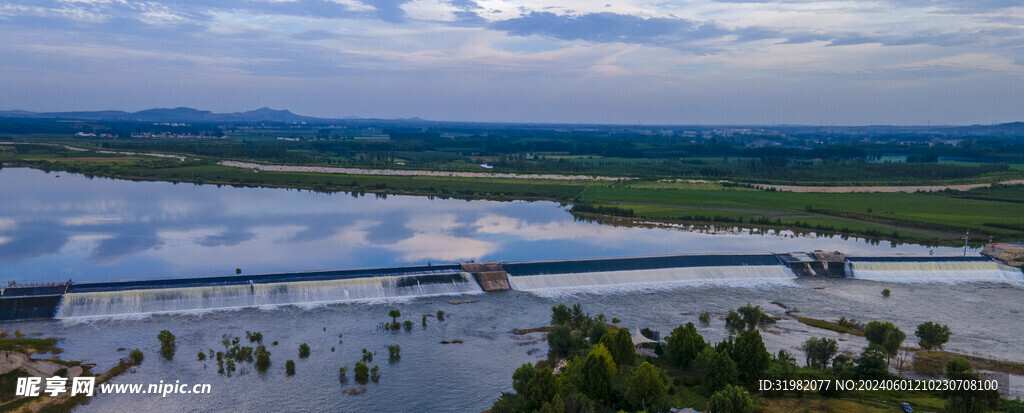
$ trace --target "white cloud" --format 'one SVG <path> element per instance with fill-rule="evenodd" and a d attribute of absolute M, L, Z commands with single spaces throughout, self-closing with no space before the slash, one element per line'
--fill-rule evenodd
<path fill-rule="evenodd" d="M 357 0 L 328 0 L 335 3 L 343 5 L 349 10 L 354 11 L 373 11 L 377 9 L 371 5 L 362 2 Z"/>
<path fill-rule="evenodd" d="M 117 216 L 89 215 L 82 215 L 84 216 L 70 217 L 60 219 L 61 223 L 66 226 L 104 225 L 105 224 L 116 224 L 122 222 L 124 218 Z"/>
<path fill-rule="evenodd" d="M 454 21 L 457 9 L 446 2 L 439 0 L 413 0 L 402 5 L 401 8 L 411 18 L 416 20 L 437 21 Z"/>

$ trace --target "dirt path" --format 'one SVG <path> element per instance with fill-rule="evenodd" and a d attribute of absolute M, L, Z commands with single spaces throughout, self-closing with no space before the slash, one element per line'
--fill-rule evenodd
<path fill-rule="evenodd" d="M 495 173 L 477 172 L 457 172 L 410 170 L 368 169 L 356 168 L 325 167 L 303 166 L 271 165 L 232 161 L 220 161 L 219 165 L 265 171 L 312 172 L 339 174 L 397 176 L 425 176 L 448 177 L 487 178 L 532 179 L 565 180 L 582 180 L 613 181 L 626 180 L 635 178 L 576 175 Z"/>
<path fill-rule="evenodd" d="M 782 185 L 758 184 L 753 186 L 760 189 L 774 189 L 778 191 L 808 193 L 872 193 L 876 192 L 887 193 L 895 193 L 900 192 L 909 193 L 921 191 L 927 192 L 940 191 L 948 189 L 963 191 L 978 188 L 991 187 L 993 184 L 986 183 L 982 184 L 929 185 L 909 186 L 814 186 Z M 1024 184 L 1024 180 L 1008 180 L 999 182 L 999 184 L 1007 185 Z"/>
<path fill-rule="evenodd" d="M 20 368 L 23 369 L 33 376 L 42 377 L 49 377 L 53 375 L 55 371 L 59 370 L 62 366 L 58 364 L 43 360 L 31 360 L 24 354 L 16 352 L 5 352 L 4 356 L 0 359 L 0 375 Z"/>

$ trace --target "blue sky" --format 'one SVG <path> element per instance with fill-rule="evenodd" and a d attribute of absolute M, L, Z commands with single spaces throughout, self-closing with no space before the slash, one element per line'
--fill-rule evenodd
<path fill-rule="evenodd" d="M 1018 0 L 890 0 L 862 1 L 780 0 L 603 0 L 180 0 L 158 1 L 100 0 L 0 0 L 0 109 L 51 110 L 90 110 L 188 106 L 225 113 L 267 106 L 313 116 L 420 117 L 434 120 L 702 124 L 754 123 L 853 124 L 970 124 L 1024 120 L 1024 4 Z"/>

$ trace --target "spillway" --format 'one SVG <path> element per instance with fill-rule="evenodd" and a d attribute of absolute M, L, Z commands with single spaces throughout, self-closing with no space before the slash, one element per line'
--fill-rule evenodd
<path fill-rule="evenodd" d="M 155 288 L 109 291 L 83 292 L 65 294 L 56 311 L 55 318 L 73 318 L 179 312 L 198 310 L 297 304 L 324 303 L 436 295 L 474 293 L 483 291 L 468 273 L 460 272 L 443 272 L 435 274 L 406 275 L 289 282 L 263 283 L 243 285 L 203 286 L 170 288 Z"/>
<path fill-rule="evenodd" d="M 1024 283 L 1024 273 L 1019 269 L 982 257 L 847 257 L 847 276 L 851 278 L 891 282 L 979 282 Z"/>
<path fill-rule="evenodd" d="M 840 253 L 816 251 L 812 253 L 710 254 L 586 259 L 534 262 L 500 262 L 448 264 L 443 265 L 160 279 L 49 284 L 0 287 L 0 320 L 40 318 L 77 318 L 194 311 L 199 310 L 337 302 L 502 291 L 507 289 L 530 291 L 585 290 L 677 287 L 682 285 L 787 283 L 799 277 L 842 277 L 891 282 L 990 282 L 1024 284 L 1024 274 L 1021 270 L 984 257 L 910 257 L 906 256 L 852 257 Z"/>
<path fill-rule="evenodd" d="M 718 255 L 655 257 L 533 263 L 509 264 L 503 265 L 509 274 L 509 283 L 513 289 L 531 291 L 562 289 L 582 289 L 637 286 L 641 287 L 668 286 L 689 284 L 761 282 L 785 282 L 795 279 L 796 275 L 772 254 Z"/>

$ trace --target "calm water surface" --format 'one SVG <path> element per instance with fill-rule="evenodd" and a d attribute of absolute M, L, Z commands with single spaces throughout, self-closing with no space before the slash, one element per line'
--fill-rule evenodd
<path fill-rule="evenodd" d="M 656 254 L 838 250 L 850 253 L 956 254 L 960 249 L 902 245 L 892 249 L 887 241 L 876 245 L 857 239 L 795 237 L 739 234 L 711 234 L 671 229 L 627 228 L 575 221 L 564 207 L 552 202 L 504 202 L 429 199 L 425 197 L 393 196 L 382 199 L 372 195 L 356 198 L 347 194 L 324 194 L 286 189 L 240 188 L 89 178 L 77 174 L 49 173 L 23 168 L 0 168 L 0 281 L 36 282 L 129 279 L 229 274 L 239 267 L 246 273 L 415 265 L 473 260 L 535 260 Z"/>

